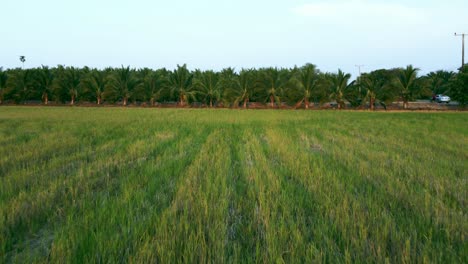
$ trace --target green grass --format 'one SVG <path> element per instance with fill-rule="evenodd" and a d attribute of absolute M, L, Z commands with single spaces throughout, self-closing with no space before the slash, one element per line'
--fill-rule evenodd
<path fill-rule="evenodd" d="M 41 262 L 76 263 L 89 262 L 232 263 L 245 262 L 276 263 L 412 262 L 467 263 L 468 259 L 468 194 L 468 115 L 464 113 L 384 113 L 333 111 L 210 110 L 166 109 L 0 107 L 0 262 Z"/>

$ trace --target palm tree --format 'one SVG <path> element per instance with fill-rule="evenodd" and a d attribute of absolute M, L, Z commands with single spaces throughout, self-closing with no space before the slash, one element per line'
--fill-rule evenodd
<path fill-rule="evenodd" d="M 135 89 L 140 85 L 141 85 L 141 81 L 136 77 L 135 71 L 128 66 L 126 68 L 122 66 L 121 68 L 116 70 L 114 74 L 110 75 L 106 88 L 108 94 L 112 95 L 122 100 L 124 106 L 126 106 L 129 98 L 131 97 Z"/>
<path fill-rule="evenodd" d="M 221 96 L 221 83 L 219 80 L 219 74 L 215 73 L 216 72 L 209 70 L 211 71 L 200 72 L 202 71 L 196 71 L 194 81 L 194 86 L 197 90 L 198 94 L 200 94 L 204 102 L 209 102 L 209 108 L 213 107 L 213 100 L 215 103 L 220 100 Z"/>
<path fill-rule="evenodd" d="M 166 69 L 160 69 L 160 70 L 148 72 L 144 77 L 143 80 L 143 85 L 142 87 L 147 96 L 150 100 L 150 105 L 153 106 L 155 105 L 155 101 L 159 99 L 162 95 L 164 91 L 164 89 L 167 83 L 166 74 Z"/>
<path fill-rule="evenodd" d="M 464 65 L 466 66 L 460 68 L 459 72 L 451 79 L 448 92 L 450 95 L 452 99 L 457 101 L 461 107 L 466 107 L 467 104 L 468 106 L 468 64 Z"/>
<path fill-rule="evenodd" d="M 74 67 L 66 67 L 64 73 L 63 78 L 61 82 L 62 88 L 63 86 L 68 93 L 70 97 L 70 104 L 73 106 L 80 92 L 80 88 L 81 88 L 80 84 L 81 80 L 81 74 L 79 69 Z"/>
<path fill-rule="evenodd" d="M 368 102 L 369 102 L 369 104 L 370 110 L 374 110 L 374 105 L 375 107 L 376 100 L 381 98 L 385 92 L 386 85 L 385 80 L 382 79 L 370 74 L 365 74 L 367 75 L 363 75 L 360 79 L 360 87 L 364 89 L 365 94 L 363 103 Z"/>
<path fill-rule="evenodd" d="M 146 90 L 145 79 L 149 74 L 154 73 L 152 69 L 145 67 L 137 70 L 135 70 L 135 75 L 138 80 L 140 80 L 140 85 L 139 85 L 133 90 L 132 95 L 128 100 L 132 99 L 135 101 L 139 101 L 146 102 L 150 99 L 148 95 L 148 91 Z"/>
<path fill-rule="evenodd" d="M 0 105 L 3 101 L 3 97 L 6 87 L 6 85 L 8 77 L 7 73 L 4 71 L 2 67 L 0 67 Z"/>
<path fill-rule="evenodd" d="M 327 76 L 329 81 L 329 91 L 330 89 L 329 97 L 330 99 L 335 100 L 338 106 L 338 110 L 344 108 L 345 104 L 346 94 L 350 88 L 354 85 L 354 82 L 348 84 L 348 82 L 351 77 L 350 73 L 345 73 L 339 69 L 337 74 L 330 74 Z"/>
<path fill-rule="evenodd" d="M 64 98 L 69 97 L 70 99 L 70 104 L 73 106 L 78 96 L 81 92 L 81 73 L 80 69 L 73 67 L 66 67 L 59 65 L 55 71 L 55 76 L 53 84 L 55 94 L 57 98 L 63 101 L 67 100 Z"/>
<path fill-rule="evenodd" d="M 227 67 L 229 68 L 225 68 L 221 70 L 220 74 L 221 82 L 224 79 L 228 79 L 236 75 L 235 69 L 231 67 Z"/>
<path fill-rule="evenodd" d="M 418 68 L 414 68 L 412 65 L 408 65 L 405 69 L 400 69 L 399 73 L 397 77 L 394 82 L 394 85 L 403 100 L 403 106 L 407 110 L 409 101 L 417 91 L 420 88 L 416 84 Z"/>
<path fill-rule="evenodd" d="M 36 83 L 39 90 L 41 94 L 41 98 L 46 105 L 48 104 L 49 100 L 50 93 L 51 93 L 53 88 L 54 78 L 55 77 L 51 69 L 50 69 L 46 66 L 42 66 L 42 68 L 38 69 L 36 77 Z"/>
<path fill-rule="evenodd" d="M 318 74 L 317 73 L 316 66 L 312 64 L 307 64 L 299 69 L 295 70 L 294 77 L 290 80 L 293 84 L 293 88 L 289 90 L 292 95 L 290 96 L 297 100 L 295 105 L 295 109 L 304 103 L 305 109 L 309 109 L 310 101 L 313 97 L 314 91 L 317 87 L 319 82 Z"/>
<path fill-rule="evenodd" d="M 225 98 L 230 99 L 233 107 L 238 107 L 241 102 L 244 109 L 247 108 L 247 103 L 249 102 L 253 95 L 258 83 L 256 82 L 254 70 L 247 70 L 243 69 L 238 75 L 234 75 L 229 77 L 229 79 L 224 79 L 222 84 L 226 87 L 225 94 Z"/>
<path fill-rule="evenodd" d="M 24 69 L 24 64 L 26 60 L 25 56 L 21 55 L 20 57 L 19 55 L 19 59 L 22 63 L 22 69 Z"/>
<path fill-rule="evenodd" d="M 285 70 L 280 70 L 276 68 L 268 68 L 260 71 L 260 85 L 259 83 L 260 92 L 266 100 L 264 101 L 269 101 L 270 107 L 274 107 L 275 101 L 278 106 L 282 105 L 281 104 L 281 100 L 280 96 L 285 85 L 288 80 Z"/>
<path fill-rule="evenodd" d="M 103 95 L 107 82 L 107 73 L 106 71 L 102 71 L 95 69 L 93 69 L 84 76 L 81 80 L 81 86 L 85 92 L 93 94 L 95 96 L 97 104 L 100 105 L 102 102 Z"/>
<path fill-rule="evenodd" d="M 446 71 L 441 70 L 434 72 L 430 72 L 430 73 L 426 75 L 426 79 L 428 79 L 429 83 L 429 88 L 433 94 L 441 94 L 446 93 L 448 89 L 448 85 L 450 81 L 455 75 L 455 73 L 451 71 Z"/>
<path fill-rule="evenodd" d="M 31 70 L 24 70 L 18 69 L 14 71 L 9 77 L 6 84 L 7 89 L 7 93 L 13 97 L 16 102 L 25 102 L 29 98 L 32 91 L 34 81 L 31 74 L 32 74 Z"/>
<path fill-rule="evenodd" d="M 187 68 L 186 64 L 182 65 L 184 66 L 177 65 L 177 69 L 169 74 L 168 83 L 168 87 L 171 97 L 176 97 L 180 106 L 184 106 L 189 100 L 195 98 L 195 91 L 193 91 L 193 75 Z"/>

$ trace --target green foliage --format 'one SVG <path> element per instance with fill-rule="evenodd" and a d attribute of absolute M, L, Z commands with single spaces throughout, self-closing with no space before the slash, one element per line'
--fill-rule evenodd
<path fill-rule="evenodd" d="M 231 102 L 233 107 L 239 107 L 239 104 L 242 104 L 243 108 L 247 108 L 249 102 L 253 96 L 255 91 L 258 87 L 259 82 L 256 79 L 256 72 L 252 69 L 248 70 L 244 68 L 238 75 L 234 74 L 227 74 L 224 78 L 223 83 L 225 86 L 225 97 Z"/>
<path fill-rule="evenodd" d="M 31 98 L 31 94 L 33 93 L 33 89 L 32 89 L 34 81 L 31 70 L 24 70 L 16 69 L 11 71 L 6 84 L 6 89 L 5 93 L 17 103 L 23 103 L 27 100 Z"/>
<path fill-rule="evenodd" d="M 216 73 L 213 71 L 206 71 L 202 72 L 198 70 L 195 72 L 195 76 L 193 86 L 197 91 L 198 97 L 202 100 L 200 101 L 204 103 L 211 107 L 215 105 L 221 100 L 221 96 L 223 92 L 222 81 L 220 81 L 220 74 Z"/>
<path fill-rule="evenodd" d="M 134 69 L 129 67 L 99 69 L 67 67 L 60 65 L 51 68 L 44 66 L 37 68 L 0 70 L 0 97 L 0 102 L 18 103 L 27 101 L 48 103 L 51 98 L 57 103 L 69 102 L 73 105 L 78 99 L 80 103 L 95 102 L 100 105 L 104 100 L 109 104 L 119 102 L 123 105 L 131 104 L 155 106 L 159 103 L 175 103 L 183 107 L 189 104 L 216 107 L 247 107 L 251 102 L 256 108 L 260 105 L 272 108 L 288 105 L 294 108 L 309 107 L 312 103 L 326 103 L 336 101 L 340 109 L 349 103 L 353 107 L 358 107 L 374 98 L 376 103 L 387 104 L 392 103 L 396 100 L 402 100 L 406 108 L 409 101 L 422 98 L 427 100 L 434 93 L 453 93 L 457 99 L 464 95 L 460 88 L 450 86 L 460 73 L 437 71 L 421 77 L 417 76 L 418 69 L 410 66 L 404 69 L 380 69 L 367 74 L 363 74 L 362 78 L 372 75 L 372 82 L 383 87 L 374 95 L 370 91 L 375 88 L 364 87 L 358 80 L 350 83 L 351 75 L 340 70 L 335 73 L 322 73 L 312 64 L 291 68 L 278 68 L 242 69 L 237 73 L 234 68 L 226 68 L 220 71 L 208 71 L 190 70 L 185 64 L 170 72 L 164 68 L 155 70 L 150 68 Z M 12 79 L 8 84 L 7 79 Z"/>
<path fill-rule="evenodd" d="M 363 99 L 362 103 L 364 104 L 368 103 L 371 110 L 374 110 L 375 104 L 380 103 L 385 107 L 395 99 L 396 95 L 392 89 L 391 85 L 386 78 L 382 77 L 379 71 L 375 71 L 367 74 L 363 74 L 359 81 L 359 86 L 363 95 Z"/>
<path fill-rule="evenodd" d="M 2 67 L 0 67 L 0 105 L 3 101 L 4 95 L 6 87 L 8 76 L 6 72 L 4 71 Z"/>
<path fill-rule="evenodd" d="M 105 90 L 108 80 L 109 70 L 105 71 L 101 71 L 94 69 L 85 74 L 81 81 L 80 85 L 83 89 L 83 93 L 87 94 L 96 101 L 98 105 L 102 103 L 102 101 Z"/>
<path fill-rule="evenodd" d="M 344 73 L 343 71 L 339 70 L 337 74 L 327 74 L 327 78 L 329 90 L 329 98 L 337 103 L 339 109 L 345 108 L 345 101 L 348 97 L 348 100 L 355 96 L 350 96 L 352 93 L 354 88 L 354 82 L 348 83 L 351 76 L 349 73 Z"/>
<path fill-rule="evenodd" d="M 33 72 L 37 74 L 36 75 L 35 78 L 37 90 L 40 94 L 42 100 L 43 100 L 44 104 L 48 104 L 49 98 L 53 91 L 54 79 L 55 77 L 53 71 L 46 66 L 42 66 L 42 68 L 36 71 Z"/>
<path fill-rule="evenodd" d="M 258 71 L 257 83 L 256 88 L 258 89 L 258 93 L 261 101 L 268 102 L 270 108 L 275 107 L 275 104 L 280 107 L 281 103 L 281 98 L 283 94 L 286 84 L 290 80 L 289 71 L 284 69 L 272 68 L 265 68 Z"/>
<path fill-rule="evenodd" d="M 468 103 L 468 65 L 465 65 L 456 76 L 452 77 L 451 81 L 449 82 L 448 87 L 449 87 L 448 94 L 450 94 L 452 100 L 454 100 L 458 101 L 461 106 L 465 107 Z"/>
<path fill-rule="evenodd" d="M 449 83 L 452 78 L 456 75 L 454 72 L 440 70 L 435 72 L 431 72 L 427 75 L 426 75 L 424 79 L 426 79 L 428 83 L 428 87 L 432 93 L 433 94 L 446 94 L 449 88 Z"/>
<path fill-rule="evenodd" d="M 135 70 L 130 68 L 129 66 L 125 67 L 122 67 L 114 71 L 108 78 L 104 95 L 105 99 L 116 100 L 122 100 L 122 105 L 125 106 L 127 105 L 129 99 L 133 96 L 135 91 L 141 84 L 141 80 L 137 78 Z"/>
<path fill-rule="evenodd" d="M 311 64 L 307 64 L 299 68 L 293 69 L 293 77 L 289 81 L 287 85 L 287 90 L 286 94 L 287 98 L 295 104 L 295 108 L 299 107 L 303 104 L 306 109 L 308 109 L 311 101 L 314 101 L 314 98 L 317 98 L 320 92 L 320 76 L 318 71 L 315 65 Z"/>
<path fill-rule="evenodd" d="M 190 99 L 194 99 L 196 93 L 193 87 L 193 79 L 194 75 L 187 69 L 187 65 L 185 64 L 181 66 L 179 64 L 174 71 L 169 74 L 168 84 L 169 92 L 172 97 L 176 97 L 180 106 L 184 106 L 188 103 Z"/>
<path fill-rule="evenodd" d="M 144 97 L 144 100 L 149 99 L 150 105 L 154 105 L 156 101 L 163 97 L 165 88 L 167 87 L 167 77 L 169 73 L 166 69 L 160 69 L 156 71 L 150 71 L 144 74 L 143 78 L 143 83 L 139 87 L 138 93 Z"/>
<path fill-rule="evenodd" d="M 57 98 L 60 98 L 60 101 L 65 101 L 68 99 L 70 100 L 70 104 L 73 105 L 76 101 L 81 93 L 81 85 L 82 70 L 74 67 L 64 67 L 59 65 L 56 72 L 56 77 L 54 83 L 54 88 Z"/>
<path fill-rule="evenodd" d="M 408 102 L 414 98 L 415 94 L 419 91 L 420 87 L 417 84 L 417 73 L 419 70 L 418 68 L 414 68 L 412 65 L 408 65 L 405 69 L 401 69 L 397 77 L 394 81 L 394 86 L 398 92 L 401 99 L 403 100 L 404 108 L 408 108 Z"/>
<path fill-rule="evenodd" d="M 199 109 L 155 109 L 23 107 L 0 107 L 0 263 L 7 263 L 286 263 L 420 263 L 466 263 L 467 211 L 466 201 L 467 139 L 466 113 L 381 113 L 317 111 L 247 111 Z"/>

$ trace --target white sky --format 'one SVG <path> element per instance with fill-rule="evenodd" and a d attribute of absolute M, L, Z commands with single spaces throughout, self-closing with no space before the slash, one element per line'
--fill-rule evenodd
<path fill-rule="evenodd" d="M 1 0 L 0 11 L 0 66 L 9 68 L 22 66 L 17 56 L 26 55 L 26 67 L 45 65 L 54 66 L 58 64 L 97 67 L 128 65 L 135 67 L 172 68 L 179 64 L 187 63 L 190 68 L 213 69 L 217 70 L 231 66 L 236 68 L 269 66 L 290 67 L 310 62 L 315 64 L 323 71 L 336 71 L 340 68 L 357 76 L 356 64 L 364 64 L 363 72 L 380 68 L 401 67 L 411 64 L 422 69 L 422 73 L 440 69 L 454 70 L 461 65 L 461 39 L 453 36 L 454 32 L 468 32 L 468 1 L 415 1 L 392 0 L 383 1 L 357 0 L 314 1 L 284 0 L 241 0 L 233 1 L 209 0 L 185 1 L 181 0 L 163 1 L 135 0 L 83 0 L 79 1 L 59 0 Z"/>

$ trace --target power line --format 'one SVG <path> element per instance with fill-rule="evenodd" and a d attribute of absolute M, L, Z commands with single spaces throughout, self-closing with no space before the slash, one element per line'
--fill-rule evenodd
<path fill-rule="evenodd" d="M 464 57 L 465 53 L 464 48 L 465 44 L 464 46 L 465 40 L 464 42 L 465 36 L 466 35 L 468 35 L 468 34 L 464 33 L 458 34 L 456 33 L 453 35 L 457 36 L 461 36 L 462 38 L 462 69 L 465 64 L 464 61 Z"/>

